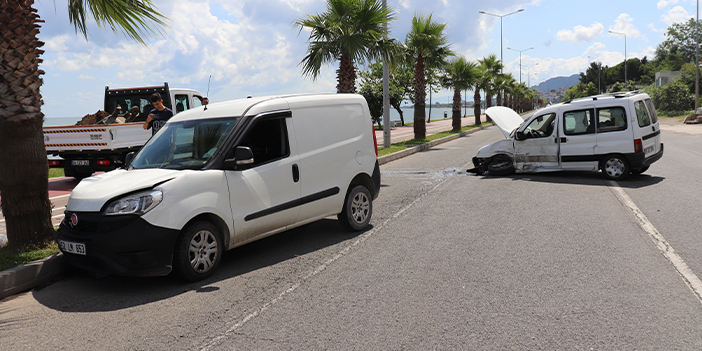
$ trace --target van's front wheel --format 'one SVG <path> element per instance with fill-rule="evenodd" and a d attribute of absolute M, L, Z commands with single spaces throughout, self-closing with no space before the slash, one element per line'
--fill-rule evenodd
<path fill-rule="evenodd" d="M 628 176 L 630 169 L 627 160 L 622 157 L 618 155 L 612 155 L 606 157 L 603 161 L 601 167 L 602 171 L 607 178 L 613 180 L 621 180 Z"/>
<path fill-rule="evenodd" d="M 209 222 L 203 221 L 194 223 L 186 228 L 178 238 L 174 255 L 174 271 L 183 278 L 191 282 L 201 280 L 209 277 L 219 264 L 223 249 L 220 234 L 216 226 Z"/>
<path fill-rule="evenodd" d="M 362 185 L 357 185 L 347 193 L 342 211 L 337 217 L 343 227 L 351 230 L 358 231 L 365 229 L 369 224 L 372 214 L 372 198 L 368 189 Z"/>

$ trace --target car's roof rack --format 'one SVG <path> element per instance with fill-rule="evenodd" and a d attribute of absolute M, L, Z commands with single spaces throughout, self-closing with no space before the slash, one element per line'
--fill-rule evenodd
<path fill-rule="evenodd" d="M 563 101 L 563 104 L 568 104 L 574 101 L 582 101 L 591 100 L 596 101 L 600 98 L 605 98 L 609 97 L 618 98 L 630 97 L 644 92 L 640 89 L 638 90 L 619 92 L 607 93 L 603 94 L 595 95 L 579 98 Z"/>

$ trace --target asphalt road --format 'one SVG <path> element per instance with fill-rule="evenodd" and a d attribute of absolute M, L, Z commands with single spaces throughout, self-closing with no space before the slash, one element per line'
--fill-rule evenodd
<path fill-rule="evenodd" d="M 565 350 L 702 349 L 702 302 L 691 278 L 702 273 L 702 246 L 698 239 L 700 220 L 700 137 L 663 132 L 666 155 L 644 175 L 617 183 L 607 182 L 600 174 L 572 172 L 502 177 L 484 177 L 464 173 L 478 147 L 503 135 L 495 127 L 381 166 L 383 187 L 375 204 L 371 229 L 359 234 L 345 233 L 334 219 L 326 219 L 228 252 L 215 276 L 203 282 L 187 285 L 169 277 L 143 279 L 95 276 L 77 272 L 62 282 L 0 301 L 0 345 L 6 350 L 196 350 L 269 349 L 282 350 L 336 349 Z M 667 243 L 665 255 L 651 238 Z M 680 261 L 689 269 L 680 273 Z M 641 211 L 636 217 L 631 205 Z"/>

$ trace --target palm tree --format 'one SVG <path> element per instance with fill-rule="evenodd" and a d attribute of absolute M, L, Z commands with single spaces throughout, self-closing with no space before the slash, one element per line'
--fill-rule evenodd
<path fill-rule="evenodd" d="M 474 107 L 475 125 L 479 126 L 482 124 L 481 119 L 481 101 L 480 90 L 486 90 L 489 80 L 489 76 L 486 72 L 486 68 L 483 64 L 477 65 L 477 77 L 474 83 Z"/>
<path fill-rule="evenodd" d="M 426 130 L 425 119 L 426 113 L 425 109 L 426 103 L 426 80 L 425 69 L 428 67 L 440 67 L 446 57 L 452 55 L 452 53 L 449 48 L 448 40 L 444 32 L 446 24 L 433 22 L 431 13 L 426 19 L 420 15 L 415 15 L 412 20 L 412 25 L 410 31 L 407 35 L 405 44 L 407 49 L 406 53 L 415 63 L 415 94 L 414 117 L 414 135 L 415 139 L 425 139 L 426 135 Z"/>
<path fill-rule="evenodd" d="M 499 74 L 495 79 L 493 83 L 495 88 L 497 92 L 496 101 L 497 106 L 506 106 L 506 90 L 510 83 L 510 82 L 515 80 L 511 72 L 506 74 Z"/>
<path fill-rule="evenodd" d="M 48 197 L 48 166 L 42 131 L 43 115 L 41 111 L 42 99 L 40 92 L 44 71 L 39 69 L 43 43 L 36 38 L 42 21 L 33 6 L 34 0 L 2 0 L 0 4 L 0 25 L 4 34 L 0 37 L 0 113 L 0 191 L 2 195 L 1 208 L 6 221 L 9 248 L 14 250 L 42 245 L 51 240 L 53 229 L 51 222 L 51 203 Z M 152 4 L 150 0 L 73 0 L 68 2 L 70 23 L 87 38 L 86 9 L 101 27 L 110 27 L 115 33 L 118 28 L 129 37 L 143 44 L 142 35 L 158 34 L 147 26 L 153 21 L 158 27 L 165 26 L 164 18 Z"/>
<path fill-rule="evenodd" d="M 469 61 L 462 56 L 448 62 L 444 69 L 443 75 L 440 78 L 440 82 L 443 87 L 447 89 L 454 89 L 452 109 L 452 125 L 453 131 L 459 131 L 461 128 L 461 91 L 467 89 L 473 85 L 478 75 L 477 64 Z"/>
<path fill-rule="evenodd" d="M 486 95 L 486 108 L 492 107 L 492 96 L 496 91 L 494 81 L 499 75 L 503 67 L 501 61 L 493 54 L 491 54 L 478 61 L 484 66 L 486 75 L 485 80 L 486 85 L 484 87 Z"/>
<path fill-rule="evenodd" d="M 303 28 L 310 28 L 309 44 L 307 54 L 301 62 L 303 74 L 316 80 L 320 72 L 322 64 L 331 64 L 339 60 L 339 68 L 337 72 L 337 93 L 352 93 L 356 91 L 355 85 L 356 71 L 355 63 L 359 61 L 388 60 L 392 57 L 396 47 L 394 39 L 387 39 L 388 29 L 387 23 L 395 19 L 393 10 L 382 5 L 381 0 L 328 0 L 326 12 L 315 15 L 308 15 L 295 21 L 293 26 L 298 27 L 301 32 Z"/>

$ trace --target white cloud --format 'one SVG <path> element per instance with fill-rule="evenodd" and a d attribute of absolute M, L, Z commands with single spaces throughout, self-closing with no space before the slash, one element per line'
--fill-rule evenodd
<path fill-rule="evenodd" d="M 637 27 L 632 24 L 633 18 L 625 13 L 621 13 L 615 21 L 614 25 L 609 27 L 609 30 L 617 32 L 626 34 L 628 38 L 633 38 L 637 37 L 641 38 L 643 37 Z"/>
<path fill-rule="evenodd" d="M 588 42 L 592 41 L 604 31 L 604 26 L 600 23 L 596 23 L 589 27 L 585 27 L 581 25 L 575 26 L 573 30 L 561 30 L 556 34 L 556 38 L 561 41 L 571 42 L 576 43 L 581 43 Z"/>
<path fill-rule="evenodd" d="M 657 8 L 660 9 L 662 9 L 670 4 L 677 4 L 678 2 L 678 0 L 660 0 L 657 4 Z"/>
<path fill-rule="evenodd" d="M 77 77 L 80 79 L 96 79 L 92 76 L 86 75 L 82 74 L 81 74 Z"/>
<path fill-rule="evenodd" d="M 682 6 L 677 6 L 672 9 L 666 14 L 661 17 L 662 21 L 668 26 L 674 23 L 685 22 L 694 17 L 686 11 Z"/>

